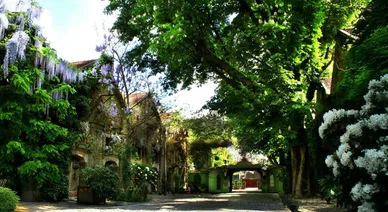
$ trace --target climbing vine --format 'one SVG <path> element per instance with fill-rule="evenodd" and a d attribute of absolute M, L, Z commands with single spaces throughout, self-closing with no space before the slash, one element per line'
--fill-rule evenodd
<path fill-rule="evenodd" d="M 71 83 L 82 82 L 85 74 L 76 70 L 67 62 L 57 58 L 55 52 L 45 40 L 38 21 L 41 9 L 35 2 L 25 1 L 27 6 L 25 10 L 20 8 L 16 11 L 6 11 L 4 1 L 0 0 L 0 39 L 0 57 L 4 58 L 1 63 L 0 84 L 0 159 L 2 163 L 0 170 L 0 178 L 8 180 L 10 185 L 23 192 L 26 188 L 36 192 L 40 191 L 41 197 L 50 200 L 57 200 L 67 197 L 68 184 L 67 173 L 72 143 L 77 134 L 74 129 L 78 120 L 68 121 L 69 118 L 76 116 L 75 107 L 69 101 L 69 96 L 77 92 Z"/>

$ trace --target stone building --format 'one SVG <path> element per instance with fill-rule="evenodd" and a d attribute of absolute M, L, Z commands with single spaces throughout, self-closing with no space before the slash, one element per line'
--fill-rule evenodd
<path fill-rule="evenodd" d="M 166 160 L 167 166 L 166 174 L 167 178 L 166 183 L 167 191 L 172 192 L 179 192 L 187 188 L 188 159 L 188 139 L 188 130 L 184 128 L 180 127 L 175 123 L 173 119 L 176 114 L 170 113 L 161 114 L 163 124 L 166 126 Z"/>
<path fill-rule="evenodd" d="M 159 193 L 163 191 L 164 187 L 164 183 L 166 180 L 166 130 L 162 123 L 157 107 L 157 103 L 151 94 L 147 93 L 134 93 L 129 96 L 129 103 L 131 106 L 132 114 L 129 118 L 130 127 L 128 132 L 129 144 L 136 147 L 137 156 L 139 161 L 138 162 L 149 164 L 158 171 L 158 187 L 157 189 Z"/>
<path fill-rule="evenodd" d="M 72 150 L 72 160 L 70 168 L 70 195 L 76 195 L 81 176 L 80 175 L 82 169 L 86 167 L 101 166 L 108 166 L 112 167 L 118 172 L 120 177 L 123 167 L 120 161 L 120 153 L 129 145 L 133 146 L 137 151 L 137 157 L 131 158 L 132 162 L 137 159 L 141 162 L 153 165 L 159 172 L 159 187 L 163 181 L 165 166 L 164 158 L 165 140 L 165 133 L 161 123 L 155 102 L 151 95 L 147 93 L 134 93 L 125 99 L 117 86 L 110 90 L 106 84 L 99 84 L 94 92 L 90 94 L 90 110 L 87 116 L 81 118 L 81 126 L 82 134 L 75 143 Z M 96 60 L 90 60 L 71 63 L 79 69 L 88 69 L 94 66 Z M 128 102 L 131 112 L 128 116 L 126 102 Z M 123 180 L 120 178 L 120 185 Z"/>

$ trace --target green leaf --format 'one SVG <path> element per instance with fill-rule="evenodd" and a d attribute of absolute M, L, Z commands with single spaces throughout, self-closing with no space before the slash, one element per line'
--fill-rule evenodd
<path fill-rule="evenodd" d="M 76 90 L 70 85 L 66 83 L 62 82 L 62 83 L 58 85 L 60 86 L 52 90 L 54 91 L 66 93 L 70 93 L 69 92 L 72 94 L 76 93 Z"/>
<path fill-rule="evenodd" d="M 42 151 L 45 155 L 53 157 L 60 156 L 60 155 L 58 151 L 58 147 L 51 144 L 45 144 L 47 145 L 43 145 L 42 150 Z"/>
<path fill-rule="evenodd" d="M 23 93 L 28 94 L 30 90 L 30 81 L 26 75 L 23 76 L 17 73 L 14 73 L 12 77 L 11 76 L 11 81 L 16 88 L 17 88 L 19 92 Z"/>
<path fill-rule="evenodd" d="M 35 91 L 34 98 L 36 98 L 39 102 L 46 103 L 51 103 L 52 101 L 52 99 L 50 93 L 45 89 L 38 89 Z"/>
<path fill-rule="evenodd" d="M 22 143 L 17 141 L 10 141 L 6 146 L 7 150 L 7 154 L 21 153 L 22 155 L 25 154 L 25 150 Z"/>

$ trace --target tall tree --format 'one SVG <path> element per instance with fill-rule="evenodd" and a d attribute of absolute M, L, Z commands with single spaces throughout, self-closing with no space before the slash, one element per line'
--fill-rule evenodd
<path fill-rule="evenodd" d="M 209 79 L 219 80 L 221 83 L 218 97 L 219 109 L 227 114 L 236 114 L 238 109 L 248 111 L 244 117 L 249 117 L 250 125 L 256 122 L 271 132 L 268 136 L 287 135 L 287 145 L 292 147 L 291 151 L 293 174 L 293 193 L 297 196 L 302 196 L 302 180 L 309 177 L 306 171 L 308 158 L 305 126 L 306 118 L 311 118 L 310 103 L 321 75 L 330 60 L 320 47 L 329 47 L 332 35 L 322 39 L 322 30 L 325 25 L 327 29 L 336 31 L 353 13 L 341 13 L 339 20 L 327 18 L 333 8 L 346 5 L 349 1 L 291 0 L 223 0 L 177 1 L 153 0 L 149 1 L 123 0 L 111 0 L 106 9 L 107 14 L 119 9 L 120 13 L 113 27 L 119 31 L 121 40 L 127 42 L 137 39 L 139 44 L 128 54 L 130 60 L 139 64 L 139 68 L 165 74 L 164 88 L 176 87 L 182 83 L 184 88 L 195 82 L 203 82 Z M 226 100 L 230 102 L 236 101 L 241 105 L 234 107 L 227 107 Z M 336 23 L 325 24 L 331 20 L 336 20 Z"/>

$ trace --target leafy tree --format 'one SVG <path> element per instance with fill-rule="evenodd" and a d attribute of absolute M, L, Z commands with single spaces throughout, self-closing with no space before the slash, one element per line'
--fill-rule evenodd
<path fill-rule="evenodd" d="M 181 84 L 185 88 L 196 82 L 202 83 L 209 79 L 220 80 L 220 88 L 217 95 L 217 109 L 224 114 L 247 122 L 240 121 L 243 131 L 268 132 L 266 136 L 257 136 L 246 140 L 249 147 L 249 142 L 256 142 L 259 150 L 267 138 L 271 138 L 272 142 L 280 145 L 279 149 L 286 151 L 281 145 L 287 140 L 291 153 L 293 171 L 293 193 L 297 196 L 302 196 L 302 177 L 309 181 L 307 145 L 305 125 L 311 118 L 311 103 L 315 89 L 319 84 L 321 75 L 329 63 L 330 46 L 333 42 L 332 37 L 335 32 L 352 18 L 363 1 L 356 1 L 358 6 L 351 7 L 351 11 L 344 10 L 349 1 L 272 0 L 254 1 L 247 0 L 213 1 L 206 0 L 196 1 L 165 1 L 161 0 L 145 1 L 111 0 L 105 12 L 121 11 L 114 27 L 120 34 L 120 39 L 125 42 L 138 40 L 138 44 L 128 53 L 128 60 L 139 64 L 139 70 L 151 70 L 155 73 L 165 73 L 164 88 L 175 88 Z M 336 8 L 341 11 L 340 16 L 331 18 Z M 240 105 L 229 105 L 231 101 Z M 322 32 L 326 33 L 323 39 Z M 259 126 L 253 126 L 259 122 Z"/>

